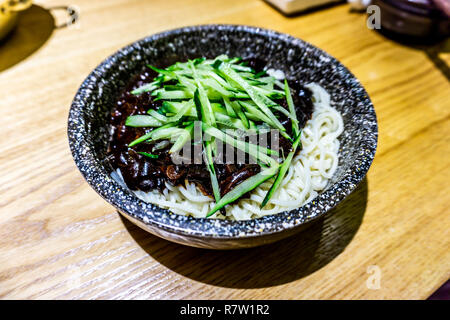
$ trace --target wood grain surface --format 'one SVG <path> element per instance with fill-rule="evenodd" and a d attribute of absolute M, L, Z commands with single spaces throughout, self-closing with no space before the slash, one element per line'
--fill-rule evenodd
<path fill-rule="evenodd" d="M 0 298 L 26 299 L 183 299 L 187 298 L 256 299 L 425 299 L 450 277 L 450 221 L 449 208 L 450 122 L 449 43 L 421 47 L 399 44 L 365 27 L 365 15 L 350 12 L 347 4 L 287 19 L 262 1 L 212 0 L 95 1 L 81 0 L 40 0 L 22 16 L 17 31 L 0 44 L 0 110 L 2 116 L 0 138 Z M 80 83 L 97 64 L 121 47 L 150 34 L 177 27 L 205 23 L 225 23 L 254 25 L 285 32 L 308 41 L 335 56 L 359 78 L 373 100 L 379 121 L 379 145 L 375 160 L 366 178 L 354 193 L 322 220 L 300 235 L 265 247 L 241 251 L 217 252 L 180 246 L 152 236 L 126 221 L 88 186 L 74 164 L 67 144 L 66 123 L 71 101 Z M 53 30 L 52 26 L 65 18 L 49 7 L 74 4 L 80 11 L 80 21 L 72 27 Z M 369 286 L 372 265 L 380 272 L 379 289 Z"/>

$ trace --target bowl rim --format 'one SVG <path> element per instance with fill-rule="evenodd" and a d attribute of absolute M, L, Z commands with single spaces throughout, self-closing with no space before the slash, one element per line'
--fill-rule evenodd
<path fill-rule="evenodd" d="M 374 107 L 366 91 L 357 78 L 343 65 L 338 60 L 321 49 L 305 41 L 284 33 L 268 29 L 252 26 L 229 24 L 204 24 L 178 28 L 165 31 L 148 36 L 134 42 L 118 50 L 104 60 L 87 76 L 80 86 L 72 102 L 69 113 L 67 130 L 70 149 L 75 162 L 83 177 L 97 193 L 120 212 L 140 221 L 144 225 L 183 236 L 206 239 L 224 240 L 250 238 L 275 234 L 299 227 L 323 216 L 351 193 L 364 178 L 374 159 L 378 141 L 378 124 Z M 341 179 L 316 196 L 312 201 L 298 208 L 249 220 L 227 220 L 191 217 L 173 213 L 156 205 L 144 202 L 131 192 L 112 179 L 92 150 L 92 146 L 87 140 L 88 135 L 84 121 L 83 114 L 85 105 L 84 101 L 101 79 L 101 75 L 106 71 L 117 66 L 120 59 L 141 45 L 154 42 L 159 39 L 170 36 L 198 31 L 206 31 L 215 29 L 229 31 L 242 31 L 252 35 L 258 35 L 271 39 L 275 38 L 308 48 L 315 51 L 329 59 L 329 63 L 337 66 L 339 72 L 347 73 L 355 89 L 355 99 L 368 106 L 367 114 L 373 123 L 370 130 L 362 138 L 359 144 L 360 148 L 365 147 L 370 153 L 359 153 Z"/>

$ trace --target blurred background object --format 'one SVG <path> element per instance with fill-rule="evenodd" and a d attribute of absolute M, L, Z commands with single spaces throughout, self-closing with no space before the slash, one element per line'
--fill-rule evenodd
<path fill-rule="evenodd" d="M 343 2 L 343 0 L 265 0 L 286 15 L 291 15 L 303 11 L 334 3 Z"/>
<path fill-rule="evenodd" d="M 403 36 L 421 38 L 437 38 L 448 37 L 450 34 L 450 0 L 347 0 L 352 11 L 365 11 L 369 5 L 375 5 L 379 10 L 380 14 L 381 27 L 383 31 L 390 32 Z M 324 8 L 334 4 L 339 4 L 343 2 L 338 0 L 264 0 L 286 15 L 290 15 L 307 12 L 316 9 Z"/>
<path fill-rule="evenodd" d="M 376 5 L 380 8 L 381 16 L 381 28 L 391 32 L 409 37 L 426 38 L 439 38 L 450 36 L 450 27 L 449 10 L 450 0 L 373 0 L 371 4 Z"/>
<path fill-rule="evenodd" d="M 15 26 L 17 22 L 17 19 L 19 12 L 29 8 L 32 4 L 32 0 L 0 0 L 0 40 L 8 34 Z"/>
<path fill-rule="evenodd" d="M 27 0 L 8 0 L 1 3 L 0 20 L 0 72 L 13 66 L 26 58 L 43 46 L 50 37 L 55 29 L 60 29 L 75 24 L 78 18 L 78 10 L 70 6 L 58 6 L 45 8 L 35 4 Z"/>
<path fill-rule="evenodd" d="M 441 286 L 438 290 L 429 297 L 428 300 L 450 300 L 450 280 L 448 280 L 445 284 Z"/>
<path fill-rule="evenodd" d="M 448 0 L 434 0 L 433 3 L 445 13 L 447 17 L 450 17 L 450 1 Z"/>
<path fill-rule="evenodd" d="M 348 0 L 349 3 L 352 9 L 357 10 L 364 10 L 370 5 L 372 0 Z"/>

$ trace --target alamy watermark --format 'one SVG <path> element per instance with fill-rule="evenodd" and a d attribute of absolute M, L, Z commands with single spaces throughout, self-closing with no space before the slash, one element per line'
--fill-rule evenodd
<path fill-rule="evenodd" d="M 268 158 L 277 159 L 288 155 L 282 152 L 289 152 L 290 145 L 288 138 L 282 137 L 283 133 L 276 129 L 266 128 L 240 130 L 242 129 L 229 129 L 217 131 L 218 136 L 214 136 L 215 130 L 212 134 L 202 130 L 202 121 L 194 121 L 193 133 L 188 133 L 187 129 L 177 130 L 169 139 L 174 145 L 183 134 L 191 136 L 181 149 L 171 154 L 171 159 L 174 164 L 200 164 L 211 161 L 205 161 L 206 152 L 204 151 L 206 144 L 209 144 L 212 150 L 212 162 L 216 164 L 254 164 L 267 163 Z"/>
<path fill-rule="evenodd" d="M 381 288 L 381 279 L 382 273 L 380 267 L 376 265 L 371 265 L 367 267 L 366 271 L 369 275 L 369 276 L 366 281 L 366 287 L 371 290 L 377 290 Z"/>
<path fill-rule="evenodd" d="M 375 5 L 371 5 L 367 7 L 367 11 L 368 17 L 366 23 L 367 27 L 372 30 L 375 29 L 381 29 L 381 10 L 379 6 Z"/>

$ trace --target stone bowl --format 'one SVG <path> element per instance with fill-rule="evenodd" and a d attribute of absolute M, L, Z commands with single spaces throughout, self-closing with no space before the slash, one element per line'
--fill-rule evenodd
<path fill-rule="evenodd" d="M 125 217 L 148 232 L 168 240 L 190 246 L 214 249 L 232 249 L 252 247 L 269 243 L 285 238 L 298 232 L 315 220 L 325 215 L 355 189 L 370 167 L 376 151 L 378 131 L 376 115 L 372 104 L 364 88 L 351 72 L 333 57 L 307 42 L 279 32 L 242 25 L 202 25 L 177 29 L 152 35 L 122 48 L 102 62 L 82 83 L 71 105 L 68 122 L 68 132 L 69 144 L 76 164 L 89 185 Z M 105 157 L 109 138 L 108 117 L 118 95 L 133 77 L 141 71 L 146 64 L 158 65 L 166 61 L 173 61 L 204 56 L 213 57 L 224 53 L 230 56 L 256 56 L 268 61 L 268 67 L 283 70 L 287 78 L 318 83 L 330 93 L 333 107 L 342 114 L 344 121 L 344 131 L 339 138 L 340 144 L 338 169 L 325 189 L 312 201 L 297 209 L 246 221 L 236 221 L 200 218 L 179 215 L 139 199 L 128 189 L 123 187 L 110 177 L 112 169 Z"/>

